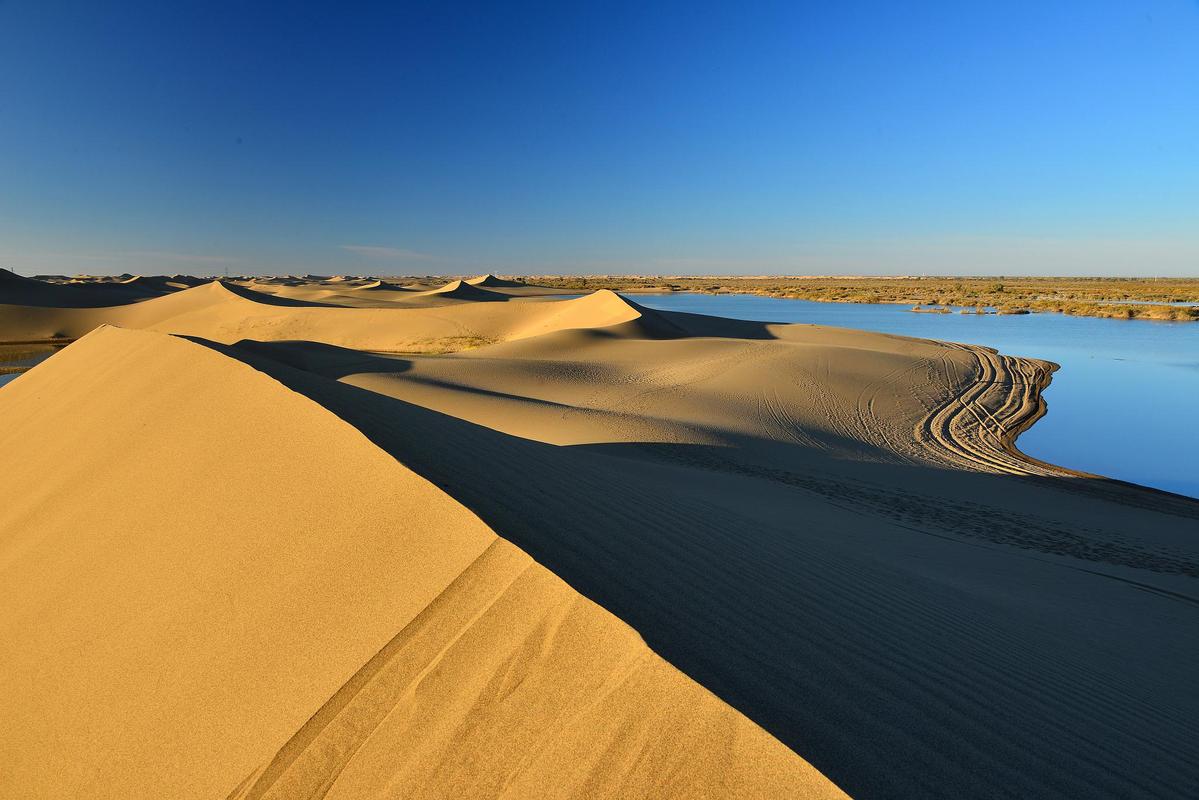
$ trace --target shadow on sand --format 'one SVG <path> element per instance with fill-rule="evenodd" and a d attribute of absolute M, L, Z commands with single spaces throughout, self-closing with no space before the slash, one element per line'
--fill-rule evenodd
<path fill-rule="evenodd" d="M 1176 503 L 1172 515 L 1078 493 L 1070 480 L 1036 480 L 902 465 L 821 461 L 808 453 L 764 453 L 762 442 L 726 448 L 691 445 L 614 444 L 563 447 L 522 439 L 334 380 L 351 372 L 406 370 L 405 360 L 365 354 L 347 363 L 345 350 L 307 343 L 222 345 L 191 339 L 256 368 L 329 409 L 394 457 L 436 484 L 576 589 L 634 627 L 658 654 L 767 729 L 855 797 L 1185 797 L 1199 781 L 1191 744 L 1199 738 L 1199 701 L 1190 671 L 1199 653 L 1199 615 L 1193 591 L 1199 502 Z M 1168 546 L 1143 531 L 1190 531 Z"/>

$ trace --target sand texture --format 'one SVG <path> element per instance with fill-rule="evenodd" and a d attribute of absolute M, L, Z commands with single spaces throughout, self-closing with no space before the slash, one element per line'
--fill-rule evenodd
<path fill-rule="evenodd" d="M 1199 647 L 1199 502 L 1034 462 L 1019 451 L 1016 437 L 1041 416 L 1054 365 L 976 347 L 808 325 L 780 325 L 653 311 L 608 290 L 565 301 L 493 275 L 446 284 L 350 278 L 238 279 L 156 289 L 153 296 L 110 305 L 50 304 L 57 290 L 98 291 L 91 281 L 24 286 L 15 277 L 0 285 L 0 342 L 83 337 L 1 389 L 0 629 L 11 646 L 0 651 L 0 785 L 17 797 L 385 798 L 389 797 L 860 797 L 1189 797 L 1198 781 L 1199 695 L 1192 690 Z"/>
<path fill-rule="evenodd" d="M 4 649 L 0 783 L 12 797 L 224 797 L 249 774 L 237 797 L 404 797 L 651 796 L 844 796 L 822 776 L 766 732 L 653 654 L 637 634 L 488 529 L 478 518 L 328 412 L 261 373 L 194 343 L 157 334 L 101 328 L 7 389 L 0 400 L 6 424 L 0 449 L 9 500 L 0 511 L 0 588 Z"/>

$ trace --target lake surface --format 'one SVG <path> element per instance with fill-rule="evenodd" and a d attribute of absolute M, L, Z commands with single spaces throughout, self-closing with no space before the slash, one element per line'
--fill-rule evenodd
<path fill-rule="evenodd" d="M 1055 464 L 1199 498 L 1199 323 L 1104 319 L 1044 313 L 1015 316 L 912 313 L 909 306 L 827 303 L 746 295 L 677 294 L 629 296 L 646 307 L 761 321 L 813 323 L 989 346 L 1008 354 L 1046 359 L 1062 365 L 1045 394 L 1049 413 L 1019 438 L 1019 448 L 1031 456 Z"/>
<path fill-rule="evenodd" d="M 53 355 L 62 346 L 46 345 L 14 345 L 0 344 L 0 368 L 4 368 L 0 373 L 0 388 L 24 373 L 8 371 L 12 369 L 28 369 Z"/>

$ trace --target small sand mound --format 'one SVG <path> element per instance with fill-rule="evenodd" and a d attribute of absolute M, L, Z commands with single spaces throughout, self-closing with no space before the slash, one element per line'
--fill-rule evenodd
<path fill-rule="evenodd" d="M 658 312 L 644 307 L 610 290 L 604 289 L 577 299 L 545 304 L 546 314 L 527 326 L 516 331 L 510 338 L 519 339 L 559 331 L 577 329 L 604 329 L 607 333 L 632 338 L 665 339 L 683 336 L 684 332 Z"/>
<path fill-rule="evenodd" d="M 286 307 L 332 307 L 328 304 L 295 299 L 269 294 L 251 289 L 244 286 L 221 280 L 216 280 L 200 288 L 216 293 L 223 292 L 245 300 L 266 305 Z"/>
<path fill-rule="evenodd" d="M 523 287 L 527 285 L 521 282 L 503 279 L 489 273 L 484 275 L 469 279 L 465 282 L 474 286 L 490 288 L 514 288 Z"/>
<path fill-rule="evenodd" d="M 455 280 L 445 285 L 429 291 L 417 293 L 413 297 L 425 297 L 460 300 L 476 302 L 499 301 L 504 301 L 508 299 L 506 296 L 485 290 L 459 280 Z"/>
<path fill-rule="evenodd" d="M 378 291 L 389 291 L 410 293 L 414 290 L 399 285 L 381 280 L 375 280 L 364 284 L 353 287 L 355 290 Z"/>

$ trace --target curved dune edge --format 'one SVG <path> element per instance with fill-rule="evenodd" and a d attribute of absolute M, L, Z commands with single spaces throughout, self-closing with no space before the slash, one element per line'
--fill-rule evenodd
<path fill-rule="evenodd" d="M 943 343 L 946 348 L 968 352 L 976 361 L 976 377 L 962 391 L 931 412 L 917 426 L 914 432 L 916 440 L 926 447 L 929 458 L 949 465 L 981 471 L 1020 475 L 1067 477 L 1095 477 L 1032 458 L 1017 448 L 1017 438 L 1045 415 L 1047 407 L 1042 395 L 1059 365 L 1038 359 L 1001 355 L 994 349 L 978 346 Z"/>
<path fill-rule="evenodd" d="M 398 463 L 338 417 L 248 366 L 176 337 L 110 328 L 96 330 L 0 392 L 0 465 L 17 499 L 0 508 L 0 633 L 22 647 L 0 650 L 0 784 L 16 796 L 161 797 L 360 797 L 391 790 L 408 797 L 782 797 L 844 797 L 832 783 L 770 735 L 651 652 L 635 632 L 505 541 L 444 492 Z"/>

